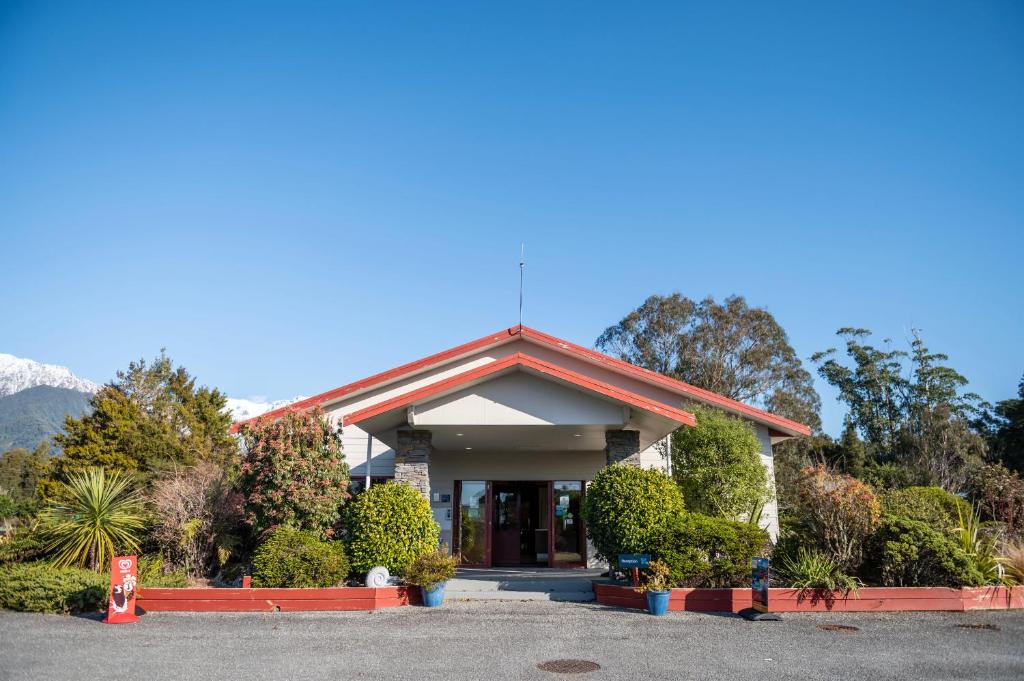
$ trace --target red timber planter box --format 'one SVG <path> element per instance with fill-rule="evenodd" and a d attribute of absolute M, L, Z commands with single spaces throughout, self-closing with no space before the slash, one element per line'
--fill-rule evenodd
<path fill-rule="evenodd" d="M 971 588 L 913 587 L 865 587 L 844 596 L 841 592 L 825 593 L 784 588 L 769 588 L 769 607 L 772 612 L 882 612 L 905 611 L 948 611 L 1018 609 L 1024 608 L 1024 586 L 1010 587 L 992 587 Z M 701 589 L 677 588 L 672 590 L 669 603 L 669 611 L 714 612 L 737 612 L 752 605 L 751 588 Z M 597 603 L 628 608 L 646 609 L 645 596 L 628 586 L 598 582 L 594 582 L 593 587 Z"/>
<path fill-rule="evenodd" d="M 322 611 L 368 611 L 407 605 L 420 601 L 418 590 L 403 586 L 387 587 L 277 588 L 140 588 L 136 604 L 145 612 L 170 611 L 227 612 Z"/>

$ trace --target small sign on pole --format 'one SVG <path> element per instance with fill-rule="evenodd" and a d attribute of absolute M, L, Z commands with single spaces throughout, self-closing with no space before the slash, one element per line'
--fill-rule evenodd
<path fill-rule="evenodd" d="M 138 579 L 137 572 L 137 556 L 118 556 L 111 559 L 111 586 L 107 617 L 102 622 L 109 624 L 116 624 L 136 622 L 140 619 L 135 613 L 135 605 Z"/>
<path fill-rule="evenodd" d="M 634 587 L 640 587 L 639 569 L 649 567 L 650 559 L 650 554 L 619 554 L 619 565 L 620 569 L 629 569 L 631 573 L 632 581 Z"/>
<path fill-rule="evenodd" d="M 645 568 L 649 567 L 650 559 L 650 554 L 619 554 L 619 564 L 620 568 Z"/>

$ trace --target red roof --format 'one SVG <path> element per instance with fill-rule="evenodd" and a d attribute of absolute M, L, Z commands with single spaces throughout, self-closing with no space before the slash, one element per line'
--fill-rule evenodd
<path fill-rule="evenodd" d="M 355 424 L 378 415 L 451 391 L 478 380 L 514 367 L 523 367 L 577 386 L 584 389 L 668 418 L 684 425 L 695 426 L 695 418 L 693 414 L 643 397 L 637 394 L 525 354 L 516 352 L 497 360 L 445 379 L 411 391 L 345 416 L 342 425 Z"/>
<path fill-rule="evenodd" d="M 427 357 L 279 408 L 248 420 L 278 417 L 289 410 L 314 408 L 377 387 L 476 352 L 521 338 L 546 346 L 583 360 L 661 387 L 685 397 L 709 404 L 737 413 L 780 430 L 785 435 L 810 435 L 810 428 L 805 425 L 629 363 L 524 326 L 506 329 Z M 591 382 L 601 383 L 573 372 L 567 372 Z M 633 398 L 651 402 L 633 393 L 627 393 Z M 236 431 L 243 421 L 232 425 L 232 433 Z M 351 422 L 357 412 L 347 417 L 346 422 Z M 535 358 L 528 358 L 534 362 L 541 362 Z M 560 372 L 569 371 L 558 366 Z M 613 389 L 626 394 L 621 388 Z M 530 356 L 516 353 L 522 357 Z"/>

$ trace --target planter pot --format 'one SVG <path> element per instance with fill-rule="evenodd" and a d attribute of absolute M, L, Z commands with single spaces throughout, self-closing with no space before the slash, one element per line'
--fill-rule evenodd
<path fill-rule="evenodd" d="M 421 587 L 421 590 L 423 605 L 427 607 L 436 607 L 441 606 L 444 600 L 445 583 L 441 583 L 432 589 Z"/>
<path fill-rule="evenodd" d="M 659 616 L 665 615 L 668 612 L 669 602 L 671 591 L 667 590 L 665 591 L 650 591 L 646 593 L 646 598 L 648 610 L 652 615 Z"/>

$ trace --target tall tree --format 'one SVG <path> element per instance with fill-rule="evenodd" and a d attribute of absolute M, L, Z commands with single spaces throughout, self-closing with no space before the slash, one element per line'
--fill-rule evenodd
<path fill-rule="evenodd" d="M 1001 461 L 1008 468 L 1024 474 L 1024 377 L 1022 377 L 1018 387 L 1018 397 L 999 401 L 992 410 L 983 416 L 983 426 L 987 433 L 991 457 Z"/>
<path fill-rule="evenodd" d="M 982 460 L 985 449 L 983 439 L 970 427 L 970 417 L 980 411 L 980 397 L 965 390 L 968 380 L 947 364 L 949 356 L 928 350 L 919 332 L 915 330 L 908 351 L 893 349 L 889 338 L 881 349 L 866 342 L 872 333 L 864 329 L 846 327 L 836 333 L 845 339 L 847 362 L 843 362 L 834 347 L 815 354 L 811 360 L 819 365 L 819 374 L 839 391 L 838 399 L 848 405 L 847 422 L 863 439 L 875 463 L 896 462 L 931 484 L 939 485 L 953 492 L 961 492 L 969 468 Z"/>
<path fill-rule="evenodd" d="M 784 330 L 767 309 L 750 307 L 742 296 L 730 296 L 719 305 L 710 297 L 698 302 L 676 293 L 668 296 L 654 295 L 612 327 L 605 330 L 597 340 L 597 347 L 626 361 L 734 399 L 762 407 L 820 430 L 820 399 L 813 387 L 813 380 L 793 349 Z"/>
<path fill-rule="evenodd" d="M 92 399 L 93 412 L 80 418 L 66 418 L 65 433 L 54 438 L 65 454 L 55 460 L 52 471 L 53 480 L 67 480 L 70 474 L 97 466 L 116 472 L 121 471 L 132 472 L 144 479 L 175 464 L 191 465 L 200 461 L 208 461 L 223 466 L 238 459 L 238 444 L 229 432 L 231 417 L 222 411 L 226 403 L 226 397 L 215 389 L 197 386 L 184 367 L 176 367 L 162 350 L 160 356 L 149 365 L 144 359 L 131 363 L 127 371 L 118 372 L 116 379 L 101 389 Z"/>

